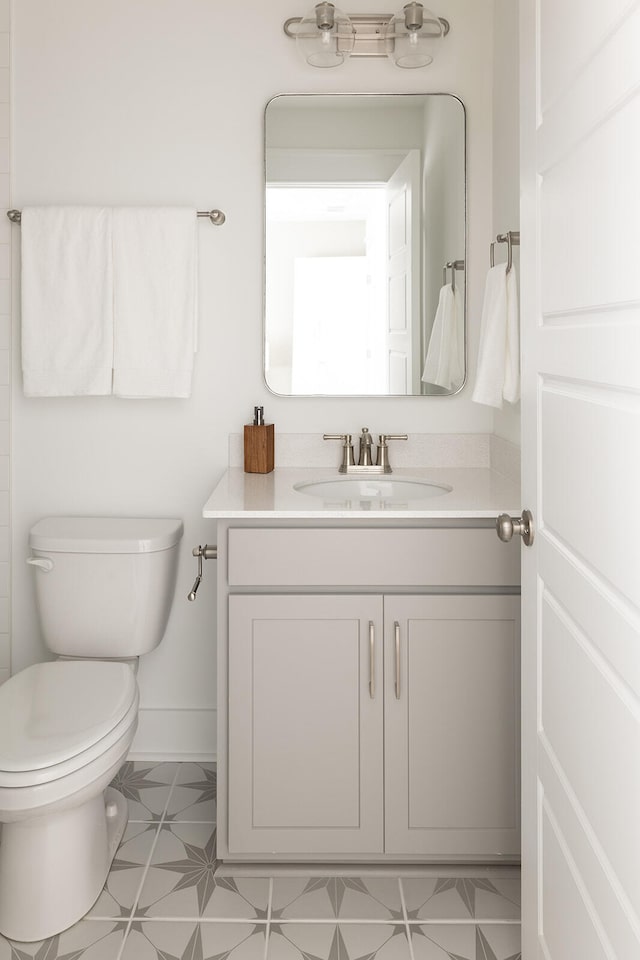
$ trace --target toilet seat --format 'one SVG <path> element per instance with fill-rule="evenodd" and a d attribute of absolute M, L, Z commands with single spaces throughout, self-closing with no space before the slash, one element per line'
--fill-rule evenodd
<path fill-rule="evenodd" d="M 116 743 L 137 719 L 138 689 L 132 670 L 125 663 L 105 661 L 54 661 L 31 666 L 12 677 L 0 689 L 0 788 L 23 787 L 51 782 L 85 766 Z"/>

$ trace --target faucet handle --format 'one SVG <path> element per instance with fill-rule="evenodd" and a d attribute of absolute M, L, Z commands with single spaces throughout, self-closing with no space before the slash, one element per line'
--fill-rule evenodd
<path fill-rule="evenodd" d="M 400 435 L 379 434 L 379 441 L 377 450 L 376 465 L 383 468 L 383 473 L 391 473 L 392 471 L 388 457 L 388 441 L 393 440 L 408 440 L 408 434 Z"/>
<path fill-rule="evenodd" d="M 352 439 L 352 434 L 337 435 L 323 434 L 323 440 L 338 440 L 342 442 L 343 450 L 343 457 L 342 462 L 339 468 L 339 473 L 346 473 L 348 467 L 353 466 L 355 462 Z"/>

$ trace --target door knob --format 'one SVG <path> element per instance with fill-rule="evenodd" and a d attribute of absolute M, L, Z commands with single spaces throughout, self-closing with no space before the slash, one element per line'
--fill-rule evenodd
<path fill-rule="evenodd" d="M 530 546 L 533 542 L 534 538 L 534 529 L 533 518 L 531 512 L 523 509 L 521 518 L 512 518 L 507 514 L 501 514 L 496 521 L 496 529 L 499 539 L 504 542 L 509 542 L 512 538 L 514 534 L 521 536 L 523 541 L 526 546 Z"/>

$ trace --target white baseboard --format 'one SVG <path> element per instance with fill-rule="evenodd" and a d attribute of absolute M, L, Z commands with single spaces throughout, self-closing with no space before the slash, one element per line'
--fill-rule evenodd
<path fill-rule="evenodd" d="M 213 709 L 140 708 L 138 726 L 129 756 L 130 760 L 146 760 L 211 761 L 216 759 L 217 710 Z"/>

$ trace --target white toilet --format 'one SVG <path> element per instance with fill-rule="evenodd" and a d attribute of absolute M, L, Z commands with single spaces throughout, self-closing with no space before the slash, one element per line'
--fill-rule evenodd
<path fill-rule="evenodd" d="M 73 518 L 51 517 L 37 522 L 28 536 L 32 554 L 27 561 L 35 567 L 37 603 L 45 644 L 61 659 L 29 666 L 0 687 L 0 933 L 12 940 L 33 941 L 53 936 L 78 921 L 91 907 L 101 892 L 127 821 L 127 800 L 108 785 L 126 757 L 137 726 L 139 692 L 135 677 L 137 658 L 158 646 L 164 634 L 175 589 L 179 540 L 184 529 L 180 519 Z"/>

